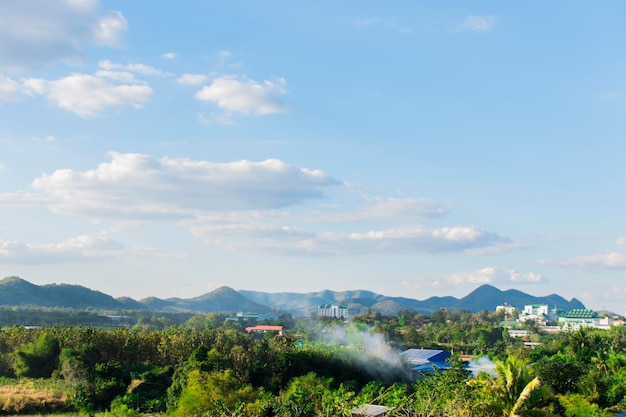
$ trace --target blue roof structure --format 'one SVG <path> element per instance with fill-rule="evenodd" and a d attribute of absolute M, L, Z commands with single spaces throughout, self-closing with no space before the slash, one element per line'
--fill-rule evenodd
<path fill-rule="evenodd" d="M 400 354 L 401 358 L 411 366 L 413 370 L 420 372 L 434 372 L 435 369 L 439 370 L 448 369 L 449 367 L 447 360 L 451 355 L 450 353 L 442 350 L 426 349 L 408 349 Z"/>

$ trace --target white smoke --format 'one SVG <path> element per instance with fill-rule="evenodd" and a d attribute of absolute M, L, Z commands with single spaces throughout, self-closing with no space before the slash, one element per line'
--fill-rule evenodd
<path fill-rule="evenodd" d="M 370 328 L 363 328 L 354 324 L 346 326 L 334 326 L 326 329 L 318 335 L 324 342 L 340 346 L 352 350 L 354 359 L 357 364 L 369 374 L 379 379 L 387 381 L 394 381 L 399 379 L 410 381 L 411 379 L 410 373 L 401 359 L 399 352 L 392 348 L 383 334 L 377 333 Z"/>

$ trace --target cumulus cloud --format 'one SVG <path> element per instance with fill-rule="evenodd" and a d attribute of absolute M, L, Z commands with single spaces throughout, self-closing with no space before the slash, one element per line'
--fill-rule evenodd
<path fill-rule="evenodd" d="M 109 237 L 106 232 L 101 232 L 90 235 L 84 235 L 68 238 L 58 242 L 32 244 L 0 239 L 0 259 L 3 263 L 18 264 L 44 264 L 70 262 L 96 261 L 112 258 L 163 257 L 176 259 L 185 258 L 185 254 L 177 254 L 165 253 L 159 250 L 152 248 L 129 247 L 117 240 Z"/>
<path fill-rule="evenodd" d="M 169 52 L 161 55 L 162 58 L 165 59 L 170 59 L 168 60 L 175 59 L 177 55 L 177 54 L 173 52 Z"/>
<path fill-rule="evenodd" d="M 239 77 L 231 75 L 225 75 L 212 80 L 210 85 L 206 86 L 195 95 L 196 99 L 203 101 L 208 101 L 217 104 L 218 107 L 226 111 L 244 115 L 265 115 L 288 111 L 287 106 L 283 103 L 282 98 L 287 93 L 285 80 L 280 78 L 277 82 L 266 81 L 260 83 L 254 80 L 243 77 Z"/>
<path fill-rule="evenodd" d="M 354 217 L 369 221 L 384 221 L 387 225 L 361 230 L 346 231 L 347 225 L 335 230 L 328 230 L 329 223 L 350 220 L 347 212 L 328 218 L 317 212 L 318 218 L 293 207 L 324 196 L 324 189 L 342 184 L 325 172 L 291 165 L 279 160 L 220 162 L 163 157 L 158 160 L 147 155 L 109 152 L 110 159 L 91 170 L 60 169 L 40 176 L 30 184 L 34 192 L 0 193 L 0 206 L 38 206 L 48 208 L 54 212 L 72 215 L 87 216 L 96 221 L 172 220 L 208 244 L 238 251 L 245 250 L 291 255 L 329 256 L 368 253 L 463 253 L 472 255 L 481 250 L 501 251 L 513 245 L 509 238 L 469 225 L 429 228 L 414 225 L 418 217 L 440 216 L 444 211 L 435 201 L 417 199 L 365 197 L 369 205 L 356 209 Z M 529 280 L 533 277 L 511 273 L 511 279 Z M 392 226 L 399 222 L 411 225 Z"/>
<path fill-rule="evenodd" d="M 525 273 L 521 273 L 512 269 L 507 269 L 489 266 L 476 271 L 454 273 L 445 278 L 454 285 L 473 284 L 509 284 L 540 283 L 546 281 L 542 275 L 533 272 Z"/>
<path fill-rule="evenodd" d="M 24 80 L 25 92 L 31 95 L 39 95 L 43 96 L 60 108 L 74 113 L 81 117 L 86 118 L 97 116 L 110 109 L 118 110 L 127 107 L 140 108 L 152 98 L 153 91 L 148 85 L 128 84 L 121 84 L 110 81 L 102 77 L 86 74 L 75 73 L 63 78 L 52 81 L 31 78 Z"/>
<path fill-rule="evenodd" d="M 102 163 L 96 169 L 83 172 L 65 169 L 42 175 L 33 182 L 32 186 L 42 194 L 57 201 L 53 206 L 54 211 L 78 214 L 119 217 L 165 217 L 176 218 L 187 217 L 198 211 L 265 209 L 284 207 L 300 203 L 308 199 L 323 197 L 322 187 L 337 184 L 336 180 L 322 171 L 296 167 L 279 160 L 267 160 L 258 162 L 244 161 L 218 163 L 198 160 L 161 158 L 157 160 L 142 154 L 126 154 L 110 152 L 111 162 Z"/>
<path fill-rule="evenodd" d="M 98 63 L 99 68 L 109 71 L 124 71 L 139 74 L 145 76 L 165 77 L 169 77 L 174 74 L 168 73 L 163 71 L 147 65 L 139 63 L 122 64 L 114 63 L 109 60 L 103 60 Z"/>
<path fill-rule="evenodd" d="M 206 75 L 202 74 L 183 74 L 183 75 L 179 77 L 176 81 L 180 84 L 185 85 L 200 85 L 204 84 L 207 80 L 208 78 Z"/>
<path fill-rule="evenodd" d="M 255 239 L 267 241 L 274 241 L 291 242 L 306 239 L 314 238 L 315 235 L 298 227 L 264 224 L 252 222 L 234 223 L 230 223 L 222 221 L 218 222 L 211 222 L 193 221 L 188 231 L 197 236 L 208 238 L 207 242 L 214 243 L 225 241 L 231 242 L 236 239 Z"/>
<path fill-rule="evenodd" d="M 615 243 L 618 245 L 622 245 L 626 244 L 626 237 L 622 237 L 624 236 L 616 238 Z"/>
<path fill-rule="evenodd" d="M 58 0 L 53 2 L 45 0 L 0 1 L 0 71 L 9 72 L 17 72 L 44 67 L 59 61 L 76 62 L 81 59 L 84 48 L 90 45 L 118 46 L 123 42 L 128 26 L 125 18 L 120 12 L 110 11 L 102 14 L 100 0 Z"/>
<path fill-rule="evenodd" d="M 300 242 L 298 249 L 314 253 L 356 253 L 379 252 L 426 252 L 431 253 L 454 252 L 463 252 L 471 248 L 492 246 L 504 242 L 508 242 L 508 239 L 473 226 L 456 226 L 431 229 L 426 229 L 418 227 L 406 227 L 357 233 L 344 233 L 328 232 L 320 234 L 316 238 Z"/>
<path fill-rule="evenodd" d="M 0 101 L 12 101 L 18 99 L 21 94 L 22 89 L 20 84 L 14 80 L 0 75 Z"/>
<path fill-rule="evenodd" d="M 463 31 L 480 32 L 485 32 L 493 30 L 495 28 L 496 16 L 485 16 L 471 15 L 466 17 L 459 27 L 459 30 Z"/>
<path fill-rule="evenodd" d="M 541 264 L 545 264 L 567 267 L 575 267 L 585 269 L 626 269 L 626 252 L 610 252 L 606 253 L 574 257 L 563 259 L 544 259 L 537 261 Z"/>
<path fill-rule="evenodd" d="M 192 233 L 205 238 L 205 242 L 235 250 L 262 250 L 276 253 L 320 256 L 339 255 L 349 255 L 367 253 L 436 253 L 465 252 L 471 248 L 492 246 L 505 242 L 509 242 L 507 238 L 470 226 L 447 227 L 435 229 L 425 229 L 417 227 L 404 227 L 365 232 L 342 233 L 336 232 L 327 232 L 315 233 L 296 228 L 281 228 L 256 225 L 248 222 L 237 223 L 224 227 L 219 224 L 190 227 Z M 283 239 L 269 241 L 267 233 L 280 234 Z M 234 239 L 238 237 L 245 237 L 245 239 Z M 289 239 L 284 238 L 287 234 Z"/>
<path fill-rule="evenodd" d="M 94 29 L 94 39 L 97 43 L 105 45 L 116 46 L 120 45 L 128 28 L 128 24 L 124 16 L 119 11 L 112 11 L 100 19 Z"/>

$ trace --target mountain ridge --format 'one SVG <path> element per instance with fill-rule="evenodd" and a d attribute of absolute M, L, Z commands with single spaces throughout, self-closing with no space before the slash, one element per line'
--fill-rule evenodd
<path fill-rule="evenodd" d="M 569 301 L 556 294 L 540 297 L 530 295 L 516 289 L 502 290 L 488 284 L 481 285 L 462 298 L 450 296 L 433 296 L 421 301 L 405 297 L 392 297 L 361 289 L 340 291 L 324 290 L 306 293 L 287 292 L 271 293 L 247 290 L 236 291 L 226 285 L 199 296 L 185 299 L 176 297 L 164 299 L 156 297 L 148 297 L 138 300 L 127 297 L 114 298 L 107 294 L 78 285 L 64 284 L 35 285 L 19 277 L 11 276 L 0 280 L 0 306 L 30 306 L 60 308 L 112 310 L 149 310 L 205 313 L 214 312 L 251 312 L 265 314 L 274 311 L 305 315 L 315 311 L 320 304 L 336 304 L 347 305 L 353 315 L 371 311 L 392 314 L 405 310 L 428 313 L 444 308 L 476 312 L 484 310 L 493 311 L 497 305 L 509 304 L 521 308 L 527 304 L 545 304 L 566 311 L 576 308 L 586 308 L 578 299 L 573 298 Z"/>

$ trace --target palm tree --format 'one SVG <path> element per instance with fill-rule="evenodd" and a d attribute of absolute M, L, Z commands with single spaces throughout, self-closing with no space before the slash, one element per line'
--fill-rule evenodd
<path fill-rule="evenodd" d="M 502 411 L 502 415 L 506 417 L 519 417 L 522 410 L 529 407 L 532 393 L 541 387 L 541 380 L 537 377 L 533 377 L 530 366 L 530 361 L 526 358 L 521 358 L 515 355 L 511 355 L 504 361 L 495 361 L 495 371 L 496 375 L 488 380 L 485 389 L 490 402 Z"/>
<path fill-rule="evenodd" d="M 520 394 L 517 400 L 511 409 L 509 416 L 512 417 L 519 417 L 521 416 L 517 413 L 522 407 L 529 399 L 531 394 L 540 387 L 541 383 L 540 378 L 536 377 L 528 383 L 524 388 Z"/>

